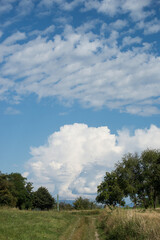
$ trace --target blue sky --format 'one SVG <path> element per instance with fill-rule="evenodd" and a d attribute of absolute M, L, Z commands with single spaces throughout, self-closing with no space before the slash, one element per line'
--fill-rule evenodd
<path fill-rule="evenodd" d="M 80 195 L 92 198 L 96 195 L 96 187 L 101 182 L 106 171 L 113 169 L 115 163 L 120 160 L 124 153 L 131 152 L 140 152 L 147 148 L 160 148 L 160 124 L 159 120 L 160 108 L 160 52 L 159 48 L 160 38 L 160 1 L 150 0 L 102 0 L 75 0 L 71 1 L 61 0 L 0 0 L 0 164 L 2 172 L 20 172 L 37 187 L 46 185 L 53 195 L 59 193 L 61 198 L 73 199 Z"/>

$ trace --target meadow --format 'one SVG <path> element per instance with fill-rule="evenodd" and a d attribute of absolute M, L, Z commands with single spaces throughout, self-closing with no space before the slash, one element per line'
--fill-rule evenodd
<path fill-rule="evenodd" d="M 111 210 L 108 208 L 101 210 L 75 211 L 62 211 L 58 212 L 54 210 L 46 211 L 30 211 L 13 209 L 9 209 L 0 209 L 0 240 L 142 240 L 144 239 L 149 240 L 153 239 L 158 240 L 160 239 L 160 209 L 155 210 L 133 209 L 115 208 Z"/>
<path fill-rule="evenodd" d="M 73 239 L 78 240 L 85 239 L 83 240 L 91 239 L 89 240 L 95 239 L 96 229 L 96 218 L 100 211 L 96 210 L 90 211 L 62 211 L 58 212 L 54 210 L 46 211 L 32 211 L 12 209 L 0 209 L 0 240 L 66 240 Z"/>

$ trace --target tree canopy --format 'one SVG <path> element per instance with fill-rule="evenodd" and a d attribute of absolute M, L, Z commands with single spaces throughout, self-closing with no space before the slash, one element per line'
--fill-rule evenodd
<path fill-rule="evenodd" d="M 20 209 L 29 209 L 33 208 L 48 209 L 52 208 L 55 202 L 54 198 L 52 197 L 46 188 L 42 187 L 40 187 L 37 191 L 33 192 L 33 186 L 31 182 L 27 182 L 27 179 L 25 178 L 19 173 L 4 174 L 0 172 L 0 206 L 5 206 L 16 207 Z"/>
<path fill-rule="evenodd" d="M 96 201 L 104 204 L 111 205 L 118 205 L 116 204 L 124 205 L 124 201 L 125 197 L 130 197 L 136 207 L 137 204 L 143 206 L 146 208 L 150 206 L 156 207 L 156 202 L 160 196 L 160 150 L 153 150 L 147 149 L 139 155 L 136 153 L 133 154 L 129 153 L 125 155 L 120 162 L 115 165 L 115 169 L 110 173 L 106 172 L 104 179 L 97 189 L 97 196 Z"/>
<path fill-rule="evenodd" d="M 42 210 L 48 209 L 46 210 L 52 209 L 55 203 L 55 200 L 54 199 L 51 195 L 47 189 L 48 188 L 42 187 L 41 187 L 34 193 L 33 200 L 33 204 L 34 208 L 38 208 Z"/>
<path fill-rule="evenodd" d="M 78 197 L 74 202 L 73 204 L 75 209 L 78 210 L 87 210 L 96 208 L 96 204 L 88 199 L 86 198 Z"/>

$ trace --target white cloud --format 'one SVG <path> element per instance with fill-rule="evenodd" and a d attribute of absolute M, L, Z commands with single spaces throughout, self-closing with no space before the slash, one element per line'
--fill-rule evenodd
<path fill-rule="evenodd" d="M 21 175 L 25 178 L 27 178 L 29 174 L 29 172 L 25 172 Z"/>
<path fill-rule="evenodd" d="M 117 21 L 111 23 L 110 26 L 112 28 L 118 29 L 119 30 L 127 26 L 128 24 L 127 20 L 117 19 L 119 20 L 115 20 Z"/>
<path fill-rule="evenodd" d="M 5 45 L 10 45 L 16 43 L 18 41 L 24 40 L 26 37 L 25 33 L 19 32 L 19 31 L 15 33 L 10 36 L 6 39 L 5 40 L 3 43 Z"/>
<path fill-rule="evenodd" d="M 77 0 L 69 1 L 69 2 L 65 0 L 41 0 L 39 4 L 39 7 L 44 8 L 44 7 L 50 9 L 55 6 L 57 5 L 61 8 L 59 9 L 62 9 L 66 11 L 70 11 L 72 10 L 80 4 L 84 3 L 83 2 L 83 0 Z"/>
<path fill-rule="evenodd" d="M 19 1 L 19 3 L 17 9 L 16 9 L 19 15 L 21 16 L 24 15 L 22 16 L 29 14 L 32 10 L 34 7 L 33 1 L 31 0 L 22 0 L 24 1 Z"/>
<path fill-rule="evenodd" d="M 10 12 L 12 10 L 13 6 L 12 7 L 12 2 L 15 2 L 17 0 L 1 0 L 0 5 L 1 5 L 0 8 L 0 13 L 3 14 L 7 12 Z"/>
<path fill-rule="evenodd" d="M 132 37 L 124 38 L 122 45 L 118 46 L 119 33 L 113 30 L 107 38 L 95 34 L 85 25 L 74 30 L 71 26 L 67 25 L 61 35 L 55 35 L 54 39 L 48 40 L 48 38 L 40 36 L 35 39 L 29 41 L 24 33 L 18 32 L 7 38 L 0 46 L 0 58 L 2 63 L 0 75 L 1 79 L 8 79 L 11 85 L 8 84 L 3 81 L 3 85 L 6 89 L 1 92 L 1 99 L 9 92 L 14 93 L 14 99 L 17 95 L 20 97 L 26 94 L 36 93 L 39 98 L 48 97 L 56 97 L 67 102 L 78 100 L 82 105 L 97 108 L 106 107 L 137 114 L 147 111 L 144 115 L 147 115 L 160 112 L 155 109 L 155 99 L 159 98 L 160 92 L 159 70 L 160 68 L 160 58 L 149 53 L 150 45 L 141 41 L 140 37 L 130 38 Z M 125 51 L 120 51 L 123 44 L 131 44 L 140 43 L 131 50 Z M 18 44 L 17 41 L 25 39 L 25 43 Z"/>
<path fill-rule="evenodd" d="M 124 37 L 122 44 L 122 48 L 123 47 L 135 44 L 140 44 L 142 41 L 143 40 L 139 37 L 133 37 L 127 36 L 129 37 Z"/>
<path fill-rule="evenodd" d="M 130 135 L 129 131 L 125 129 L 121 131 L 118 132 L 118 139 L 117 137 L 118 145 L 119 147 L 123 147 L 125 150 L 125 152 L 136 152 L 134 151 L 140 152 L 148 148 L 151 149 L 160 149 L 160 128 L 156 127 L 155 125 L 151 125 L 149 129 L 139 129 L 135 130 L 135 132 L 133 136 L 130 136 Z"/>
<path fill-rule="evenodd" d="M 16 115 L 20 114 L 20 111 L 12 107 L 8 107 L 5 111 L 4 113 L 7 115 Z"/>
<path fill-rule="evenodd" d="M 111 134 L 108 127 L 97 127 L 99 128 L 89 127 L 84 124 L 74 124 L 72 125 L 66 125 L 60 128 L 60 131 L 56 132 L 49 136 L 48 141 L 46 144 L 39 147 L 31 148 L 31 153 L 32 157 L 27 164 L 28 168 L 27 172 L 29 180 L 33 182 L 34 186 L 38 187 L 42 185 L 47 187 L 52 192 L 55 194 L 59 192 L 61 198 L 71 199 L 80 195 L 94 197 L 96 193 L 97 186 L 102 180 L 106 171 L 110 171 L 114 166 L 115 163 L 120 160 L 123 155 L 128 152 L 140 152 L 148 148 L 160 148 L 160 129 L 153 125 L 148 129 L 137 129 L 132 137 L 127 129 L 119 131 L 117 135 Z"/>
<path fill-rule="evenodd" d="M 0 39 L 2 37 L 3 33 L 4 32 L 0 31 Z"/>
<path fill-rule="evenodd" d="M 31 36 L 33 35 L 42 36 L 46 36 L 51 33 L 53 33 L 55 29 L 54 25 L 52 25 L 50 26 L 44 30 L 34 30 L 28 34 Z"/>
<path fill-rule="evenodd" d="M 138 23 L 137 23 L 136 27 L 137 25 L 137 28 L 141 29 L 145 32 L 143 33 L 147 35 L 150 34 L 154 34 L 160 32 L 160 20 L 156 18 L 155 18 L 150 21 L 144 22 L 146 21 L 141 21 Z"/>
<path fill-rule="evenodd" d="M 85 2 L 85 10 L 87 11 L 92 9 L 96 9 L 98 12 L 106 14 L 112 16 L 112 17 L 119 13 L 129 13 L 133 20 L 138 20 L 146 18 L 147 16 L 151 14 L 151 11 L 144 10 L 145 7 L 149 7 L 152 1 L 153 0 L 143 0 L 139 1 L 135 0 L 105 0 L 101 1 L 97 0 L 89 0 Z"/>

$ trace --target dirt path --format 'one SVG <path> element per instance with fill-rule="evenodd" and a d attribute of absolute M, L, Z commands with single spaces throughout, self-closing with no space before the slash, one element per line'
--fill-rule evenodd
<path fill-rule="evenodd" d="M 94 216 L 79 216 L 74 224 L 74 225 L 70 226 L 73 228 L 68 229 L 68 233 L 64 234 L 67 235 L 62 238 L 65 240 L 99 240 L 99 237 L 96 228 L 96 217 Z"/>

